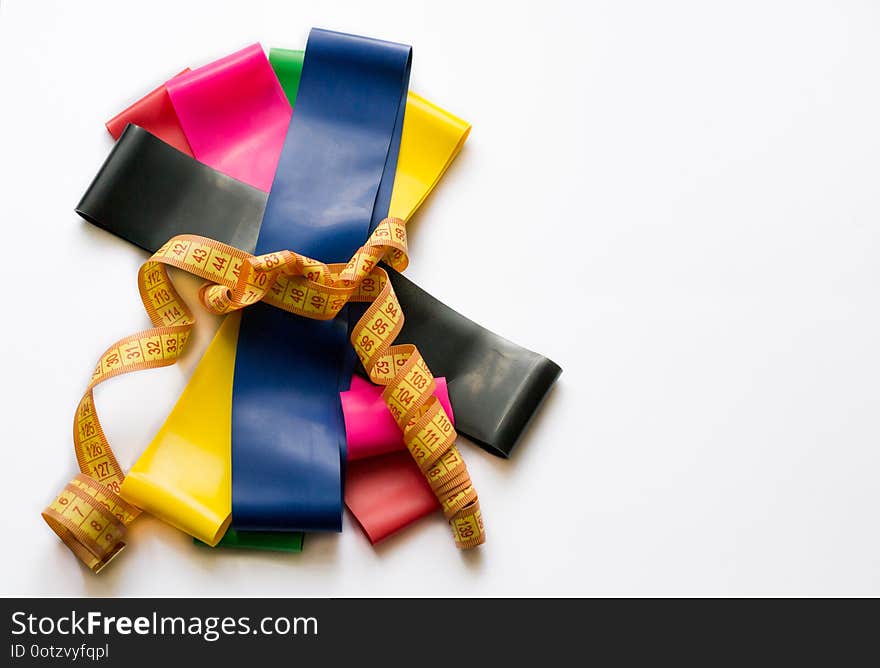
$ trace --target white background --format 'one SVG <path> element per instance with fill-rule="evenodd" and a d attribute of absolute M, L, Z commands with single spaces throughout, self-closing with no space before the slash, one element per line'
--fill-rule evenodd
<path fill-rule="evenodd" d="M 0 593 L 118 595 L 175 594 L 290 594 L 297 595 L 880 594 L 880 437 L 880 321 L 878 317 L 880 182 L 880 11 L 873 2 L 406 2 L 46 2 L 3 0 L 0 4 L 0 208 L 5 253 L 2 259 L 2 477 Z M 99 353 L 116 338 L 148 325 L 136 291 L 136 271 L 145 254 L 80 220 L 72 210 L 112 146 L 102 122 L 185 65 L 197 66 L 251 43 L 300 49 L 313 25 L 414 44 L 412 87 L 475 125 L 466 147 L 412 225 L 410 277 L 460 312 L 563 365 L 564 374 L 510 462 L 497 459 L 466 443 L 463 447 L 485 514 L 489 542 L 474 554 L 459 554 L 439 514 L 374 549 L 347 516 L 343 535 L 309 536 L 301 556 L 199 550 L 182 534 L 147 516 L 131 527 L 128 549 L 98 578 L 83 569 L 38 516 L 75 470 L 70 434 L 72 413 Z M 197 345 L 183 365 L 110 382 L 98 391 L 99 410 L 122 463 L 129 465 L 162 423 L 216 324 L 204 317 Z"/>

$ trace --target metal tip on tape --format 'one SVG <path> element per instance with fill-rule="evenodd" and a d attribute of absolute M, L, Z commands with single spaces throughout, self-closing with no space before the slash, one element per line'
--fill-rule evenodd
<path fill-rule="evenodd" d="M 119 542 L 107 556 L 92 567 L 92 571 L 94 574 L 98 574 L 124 549 L 126 544 L 123 542 Z"/>

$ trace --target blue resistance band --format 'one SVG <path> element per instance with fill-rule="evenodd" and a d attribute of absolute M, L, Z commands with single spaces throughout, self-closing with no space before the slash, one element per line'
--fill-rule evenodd
<path fill-rule="evenodd" d="M 255 253 L 289 249 L 326 262 L 346 262 L 388 212 L 402 130 L 411 59 L 409 46 L 313 28 L 309 36 L 295 108 L 268 200 Z M 338 392 L 349 387 L 353 362 L 348 339 L 349 318 L 346 312 L 330 322 L 308 320 L 259 303 L 243 313 L 236 358 L 232 410 L 232 525 L 239 530 L 284 531 L 341 530 L 343 462 L 345 453 L 345 434 Z"/>

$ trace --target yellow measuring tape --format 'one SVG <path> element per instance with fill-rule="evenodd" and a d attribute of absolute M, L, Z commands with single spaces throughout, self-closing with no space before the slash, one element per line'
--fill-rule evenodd
<path fill-rule="evenodd" d="M 406 445 L 431 485 L 452 528 L 458 548 L 473 548 L 486 540 L 478 500 L 464 461 L 455 445 L 456 433 L 440 402 L 433 396 L 435 380 L 414 344 L 392 345 L 403 325 L 404 316 L 386 272 L 377 264 L 383 260 L 400 272 L 408 266 L 405 221 L 387 217 L 347 264 L 326 264 L 287 250 L 256 256 L 214 240 L 193 235 L 178 235 L 167 242 L 139 270 L 138 281 L 141 298 L 154 328 L 122 339 L 103 352 L 77 410 L 74 427 L 74 448 L 82 473 L 74 478 L 42 514 L 47 523 L 88 567 L 98 573 L 124 546 L 122 539 L 126 528 L 141 511 L 118 497 L 124 475 L 102 430 L 94 407 L 93 388 L 105 380 L 128 372 L 171 365 L 181 356 L 196 318 L 175 289 L 165 266 L 174 266 L 209 281 L 198 293 L 203 306 L 215 314 L 229 313 L 261 301 L 304 317 L 321 320 L 333 319 L 347 302 L 371 302 L 369 307 L 352 331 L 351 342 L 372 381 L 385 387 L 382 397 L 403 432 Z"/>
<path fill-rule="evenodd" d="M 240 318 L 238 313 L 227 316 L 209 345 L 173 409 L 153 439 L 128 471 L 120 491 L 122 499 L 212 546 L 222 539 L 231 521 L 231 419 L 234 369 Z M 411 92 L 408 97 L 399 157 L 388 216 L 408 220 L 432 190 L 460 150 L 470 131 L 470 124 Z"/>

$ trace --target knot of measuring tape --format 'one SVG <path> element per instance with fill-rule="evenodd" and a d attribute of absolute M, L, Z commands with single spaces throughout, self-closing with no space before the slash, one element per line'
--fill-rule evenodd
<path fill-rule="evenodd" d="M 310 319 L 332 320 L 347 302 L 371 302 L 352 331 L 351 342 L 372 382 L 385 386 L 382 397 L 403 433 L 405 444 L 433 489 L 452 528 L 456 545 L 464 550 L 484 543 L 485 535 L 477 494 L 456 445 L 456 433 L 443 407 L 433 395 L 437 383 L 414 344 L 392 345 L 403 326 L 404 316 L 388 276 L 378 263 L 384 261 L 400 272 L 408 266 L 405 221 L 387 217 L 347 264 L 326 264 L 287 250 L 255 256 L 217 241 L 194 235 L 177 235 L 165 243 L 139 270 L 138 284 L 141 298 L 154 328 L 122 339 L 103 352 L 77 410 L 74 423 L 74 446 L 81 472 L 42 514 L 48 523 L 83 562 L 97 573 L 124 545 L 120 539 L 125 528 L 140 512 L 117 495 L 124 475 L 102 431 L 94 406 L 92 388 L 111 377 L 138 370 L 171 365 L 181 356 L 196 319 L 176 290 L 166 270 L 169 265 L 206 279 L 198 295 L 204 307 L 217 314 L 228 313 L 261 301 Z"/>

